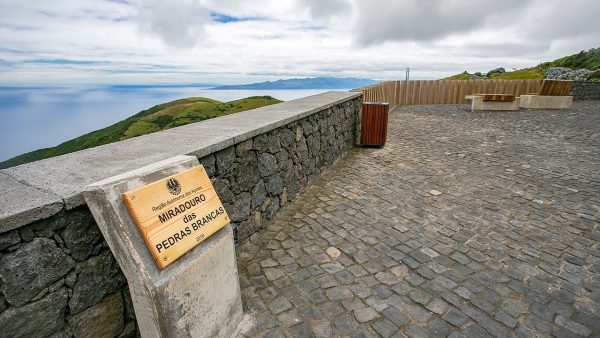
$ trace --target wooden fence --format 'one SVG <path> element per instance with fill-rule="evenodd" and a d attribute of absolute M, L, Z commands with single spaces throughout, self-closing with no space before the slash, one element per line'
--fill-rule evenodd
<path fill-rule="evenodd" d="M 388 81 L 380 83 L 367 87 L 356 89 L 353 91 L 362 91 L 364 96 L 364 102 L 388 102 L 390 106 L 403 105 L 436 104 L 458 104 L 469 103 L 464 99 L 465 95 L 480 94 L 508 94 L 518 96 L 522 94 L 535 93 L 539 91 L 542 80 L 418 80 L 414 81 Z"/>

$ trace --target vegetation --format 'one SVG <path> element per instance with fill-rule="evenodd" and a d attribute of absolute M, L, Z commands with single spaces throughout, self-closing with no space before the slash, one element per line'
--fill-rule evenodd
<path fill-rule="evenodd" d="M 521 69 L 510 72 L 501 73 L 495 74 L 491 74 L 488 79 L 502 79 L 506 80 L 515 79 L 544 79 L 544 71 L 539 67 L 529 68 Z"/>
<path fill-rule="evenodd" d="M 464 73 L 457 74 L 443 79 L 446 80 L 467 80 L 471 79 L 471 75 L 466 71 L 462 72 Z"/>
<path fill-rule="evenodd" d="M 592 73 L 587 76 L 588 80 L 596 81 L 600 81 L 600 69 L 596 70 Z"/>
<path fill-rule="evenodd" d="M 65 142 L 55 147 L 41 149 L 20 155 L 0 163 L 0 169 L 14 166 L 47 158 L 65 154 L 146 134 L 216 117 L 282 102 L 270 96 L 261 96 L 259 97 L 250 97 L 228 102 L 222 102 L 206 98 L 188 98 L 157 105 L 151 108 L 142 111 L 126 119 L 105 128 L 94 131 Z"/>
<path fill-rule="evenodd" d="M 489 72 L 485 75 L 489 77 L 492 76 L 504 73 L 506 72 L 505 69 L 506 68 L 501 67 L 494 69 L 489 71 Z"/>
<path fill-rule="evenodd" d="M 555 60 L 555 61 L 543 63 L 541 66 L 546 69 L 552 67 L 564 67 L 572 69 L 582 69 L 595 70 L 600 69 L 600 48 L 593 48 L 587 51 L 582 51 L 578 53 Z"/>
<path fill-rule="evenodd" d="M 479 71 L 471 74 L 466 71 L 462 73 L 445 78 L 447 80 L 463 80 L 480 78 L 485 79 L 543 79 L 546 72 L 549 68 L 556 67 L 565 67 L 575 70 L 579 69 L 600 70 L 600 48 L 593 48 L 587 51 L 584 51 L 549 62 L 546 62 L 534 67 L 521 69 L 508 72 L 503 72 L 504 68 L 497 68 L 488 72 L 485 77 Z M 599 71 L 588 75 L 588 79 L 592 80 L 600 77 Z"/>

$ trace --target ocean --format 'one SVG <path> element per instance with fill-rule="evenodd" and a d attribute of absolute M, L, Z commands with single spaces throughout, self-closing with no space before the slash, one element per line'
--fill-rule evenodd
<path fill-rule="evenodd" d="M 205 87 L 152 85 L 144 86 L 127 86 L 121 85 L 109 86 L 92 85 L 88 86 L 4 86 L 0 86 L 0 162 L 17 155 L 42 148 L 51 147 L 81 135 L 110 125 L 155 105 L 186 97 L 206 97 L 225 102 L 251 96 L 269 95 L 281 100 L 286 101 L 328 91 L 328 89 L 276 90 L 211 90 Z"/>

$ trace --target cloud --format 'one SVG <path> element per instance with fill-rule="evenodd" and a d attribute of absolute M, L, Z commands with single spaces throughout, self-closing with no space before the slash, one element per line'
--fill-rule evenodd
<path fill-rule="evenodd" d="M 256 0 L 250 1 L 228 0 L 198 0 L 204 6 L 212 11 L 234 17 L 267 18 L 271 20 L 293 21 L 298 19 L 298 13 L 294 11 L 295 0 Z"/>
<path fill-rule="evenodd" d="M 522 57 L 527 56 L 542 55 L 548 52 L 549 48 L 548 44 L 544 42 L 522 42 L 502 41 L 498 42 L 492 41 L 480 42 L 474 42 L 463 45 L 456 46 L 446 45 L 444 46 L 438 45 L 437 48 L 444 48 L 447 54 L 452 53 L 470 55 L 471 57 L 492 58 L 495 56 L 508 57 Z"/>
<path fill-rule="evenodd" d="M 216 22 L 221 23 L 231 23 L 247 21 L 254 21 L 265 20 L 265 18 L 259 17 L 237 17 L 220 13 L 216 12 L 211 12 L 210 15 L 211 19 Z"/>
<path fill-rule="evenodd" d="M 288 77 L 311 76 L 355 76 L 382 79 L 404 78 L 404 70 L 410 66 L 412 78 L 438 78 L 464 71 L 485 71 L 501 66 L 507 69 L 527 67 L 598 46 L 597 34 L 600 30 L 600 22 L 595 16 L 600 10 L 600 0 L 572 0 L 567 4 L 559 0 L 514 0 L 502 1 L 480 0 L 410 0 L 395 1 L 373 0 L 258 0 L 250 1 L 228 0 L 122 0 L 104 1 L 92 0 L 16 1 L 0 0 L 0 13 L 4 14 L 0 29 L 0 83 L 187 83 L 224 83 L 257 82 Z"/>
<path fill-rule="evenodd" d="M 307 8 L 312 19 L 325 20 L 329 19 L 334 16 L 340 16 L 348 14 L 352 9 L 352 3 L 347 0 L 303 0 L 298 3 L 299 7 Z"/>
<path fill-rule="evenodd" d="M 358 17 L 355 27 L 357 44 L 363 46 L 381 43 L 388 41 L 431 41 L 459 33 L 465 33 L 482 28 L 492 18 L 499 18 L 516 12 L 528 4 L 527 0 L 509 0 L 505 1 L 487 0 L 408 0 L 402 1 L 371 0 L 356 2 Z"/>
<path fill-rule="evenodd" d="M 600 21 L 597 16 L 600 11 L 600 1 L 572 0 L 567 3 L 557 0 L 539 0 L 530 4 L 528 9 L 520 12 L 515 25 L 519 28 L 517 34 L 528 41 L 546 41 L 557 54 L 571 53 L 580 46 L 588 46 L 584 49 L 600 46 L 598 35 L 600 31 Z"/>
<path fill-rule="evenodd" d="M 171 1 L 153 0 L 143 0 L 138 3 L 138 12 L 136 18 L 139 30 L 145 34 L 157 36 L 162 42 L 168 46 L 185 49 L 195 47 L 198 42 L 205 38 L 205 26 L 210 20 L 210 16 L 208 10 L 197 1 L 193 0 L 175 0 Z"/>

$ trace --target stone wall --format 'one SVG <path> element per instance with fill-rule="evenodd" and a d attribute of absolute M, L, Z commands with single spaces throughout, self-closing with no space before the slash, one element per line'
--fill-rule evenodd
<path fill-rule="evenodd" d="M 256 231 L 264 220 L 268 220 L 303 188 L 343 153 L 353 146 L 356 135 L 356 122 L 361 104 L 357 99 L 321 112 L 229 147 L 199 159 L 213 179 L 213 183 L 234 225 L 236 241 L 243 240 Z"/>
<path fill-rule="evenodd" d="M 7 337 L 45 337 L 54 334 L 58 337 L 81 336 L 91 337 L 112 336 L 133 337 L 136 331 L 133 309 L 125 279 L 87 207 L 80 206 L 0 235 L 0 326 Z"/>
<path fill-rule="evenodd" d="M 600 100 L 600 82 L 574 82 L 570 95 L 572 95 L 574 100 L 579 100 L 577 101 L 586 100 Z"/>
<path fill-rule="evenodd" d="M 87 207 L 64 198 L 59 212 L 51 212 L 39 205 L 14 214 L 21 217 L 42 218 L 26 224 L 6 212 L 15 209 L 1 204 L 0 229 L 0 325 L 4 337 L 104 337 L 134 337 L 137 331 L 134 312 L 126 281 Z M 316 177 L 354 144 L 361 99 L 360 95 L 345 93 L 331 104 L 320 104 L 318 100 L 297 100 L 299 104 L 323 109 L 299 109 L 294 118 L 285 118 L 285 123 L 267 123 L 245 137 L 231 137 L 238 142 L 222 142 L 206 151 L 193 151 L 207 170 L 232 220 L 238 242 L 258 231 L 265 220 L 270 219 Z M 23 168 L 0 172 L 10 177 L 3 182 L 26 183 L 15 179 Z M 269 109 L 256 110 L 256 118 L 278 110 L 272 105 Z M 19 195 L 10 191 L 5 196 L 14 201 Z M 190 137 L 189 129 L 174 132 Z M 66 159 L 54 158 L 56 165 Z M 251 118 L 253 113 L 249 113 L 239 118 Z M 78 201 L 77 195 L 70 194 L 72 200 Z M 75 155 L 86 157 L 92 152 Z M 282 109 L 290 106 L 290 102 L 283 104 Z M 34 162 L 27 169 L 36 168 Z M 96 181 L 106 177 L 92 177 Z M 67 172 L 59 175 L 74 175 Z"/>

